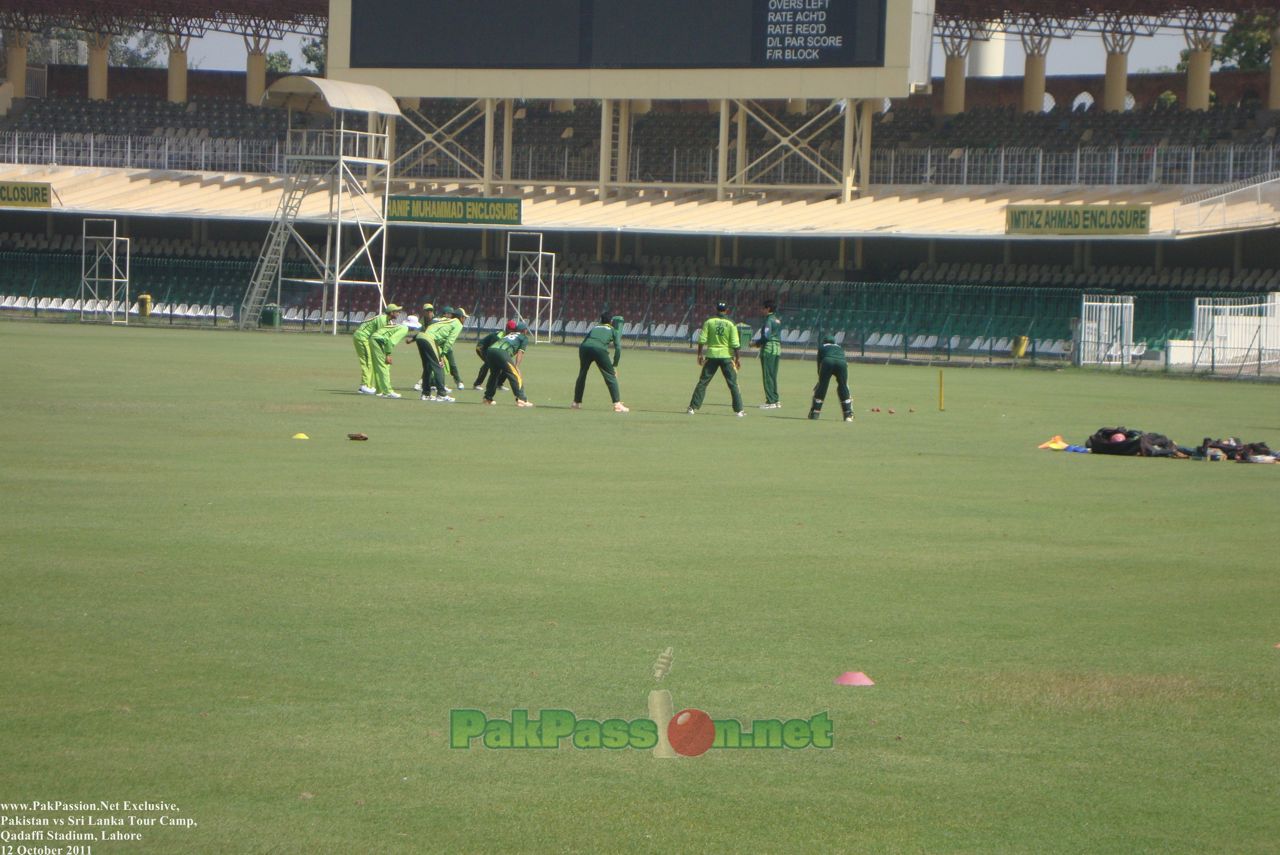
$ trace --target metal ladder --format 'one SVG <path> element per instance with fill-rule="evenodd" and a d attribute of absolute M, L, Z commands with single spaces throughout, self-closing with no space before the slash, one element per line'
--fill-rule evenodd
<path fill-rule="evenodd" d="M 292 225 L 298 215 L 303 199 L 316 183 L 315 176 L 290 174 L 286 179 L 285 187 L 276 213 L 255 265 L 254 271 L 240 308 L 239 329 L 254 328 L 259 322 L 263 307 L 272 288 L 277 282 L 292 229 Z"/>

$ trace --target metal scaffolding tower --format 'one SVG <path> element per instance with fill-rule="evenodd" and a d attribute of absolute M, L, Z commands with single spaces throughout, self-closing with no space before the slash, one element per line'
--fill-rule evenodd
<path fill-rule="evenodd" d="M 322 318 L 335 334 L 346 313 L 342 310 L 344 289 L 376 289 L 378 309 L 385 305 L 386 218 L 393 144 L 389 129 L 400 112 L 393 98 L 377 87 L 308 77 L 283 77 L 264 94 L 264 105 L 288 108 L 289 118 L 284 164 L 286 186 L 241 308 L 240 328 L 256 326 L 273 285 L 278 304 L 282 282 L 320 286 Z M 296 245 L 310 270 L 294 276 L 285 271 L 285 253 L 290 245 Z M 323 225 L 323 241 L 304 234 L 299 224 Z M 309 197 L 324 192 L 327 204 L 323 212 Z"/>

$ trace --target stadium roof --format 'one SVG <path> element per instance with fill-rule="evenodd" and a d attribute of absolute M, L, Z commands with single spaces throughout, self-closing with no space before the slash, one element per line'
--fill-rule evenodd
<path fill-rule="evenodd" d="M 318 35 L 326 30 L 328 15 L 328 0 L 212 0 L 205 2 L 190 0 L 57 0 L 56 4 L 44 0 L 0 0 L 0 25 L 36 31 L 55 26 L 111 32 L 137 28 L 161 32 L 198 32 L 211 29 L 237 33 L 264 30 L 272 33 L 295 32 Z"/>
<path fill-rule="evenodd" d="M 54 5 L 45 0 L 0 0 L 0 25 L 39 30 L 49 26 L 91 27 L 106 30 L 133 28 L 183 32 L 206 29 L 240 32 L 253 28 L 321 34 L 326 30 L 329 0 L 114 0 L 59 0 Z M 1106 26 L 1177 27 L 1183 24 L 1220 24 L 1234 14 L 1256 11 L 1280 16 L 1280 4 L 1273 0 L 1198 0 L 1194 2 L 1169 2 L 1165 0 L 936 0 L 935 12 L 940 22 L 1001 22 L 1007 31 L 1040 30 L 1063 34 Z"/>
<path fill-rule="evenodd" d="M 1005 207 L 1010 204 L 1141 203 L 1151 204 L 1151 238 L 1190 237 L 1214 232 L 1247 230 L 1280 226 L 1280 201 L 1242 199 L 1223 211 L 1222 222 L 1248 222 L 1248 226 L 1224 227 L 1211 222 L 1192 230 L 1175 228 L 1175 214 L 1189 188 L 1144 186 L 1052 187 L 977 186 L 935 188 L 872 186 L 867 194 L 849 203 L 809 198 L 716 201 L 713 194 L 670 196 L 656 193 L 619 203 L 602 203 L 589 194 L 528 188 L 523 198 L 523 227 L 556 232 L 615 232 L 778 237 L 886 237 L 956 239 L 1005 239 Z M 284 180 L 273 176 L 49 166 L 0 165 L 0 181 L 50 182 L 54 190 L 55 210 L 85 215 L 217 219 L 269 222 L 278 208 Z M 303 222 L 327 222 L 330 200 L 327 192 L 315 192 L 304 200 L 298 219 Z M 460 189 L 455 185 L 441 184 L 414 188 L 417 193 L 449 193 Z"/>

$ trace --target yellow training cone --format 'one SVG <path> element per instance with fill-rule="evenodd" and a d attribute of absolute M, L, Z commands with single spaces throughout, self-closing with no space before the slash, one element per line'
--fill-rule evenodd
<path fill-rule="evenodd" d="M 304 433 L 295 433 L 292 438 L 298 440 L 305 440 L 310 439 L 308 435 Z"/>

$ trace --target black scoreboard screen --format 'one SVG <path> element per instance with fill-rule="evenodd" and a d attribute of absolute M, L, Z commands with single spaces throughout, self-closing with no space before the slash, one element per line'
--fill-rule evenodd
<path fill-rule="evenodd" d="M 351 68 L 462 69 L 635 69 L 883 67 L 886 0 L 351 0 Z"/>

